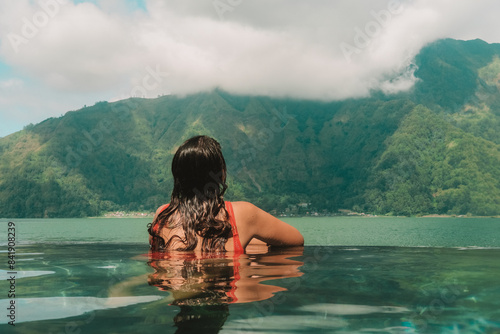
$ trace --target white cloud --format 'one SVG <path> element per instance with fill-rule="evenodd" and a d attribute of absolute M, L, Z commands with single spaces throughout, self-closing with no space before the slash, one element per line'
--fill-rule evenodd
<path fill-rule="evenodd" d="M 0 88 L 5 89 L 3 90 L 19 88 L 23 86 L 23 82 L 21 79 L 15 78 L 11 78 L 11 79 L 0 81 Z"/>
<path fill-rule="evenodd" d="M 365 96 L 374 88 L 395 92 L 410 88 L 414 82 L 411 60 L 427 42 L 444 37 L 468 39 L 482 38 L 490 42 L 500 42 L 496 13 L 500 7 L 500 3 L 492 0 L 478 1 L 423 0 L 351 1 L 245 0 L 237 1 L 189 0 L 177 1 L 147 0 L 147 9 L 131 11 L 124 1 L 110 0 L 76 4 L 64 0 L 16 1 L 0 0 L 0 60 L 10 66 L 16 76 L 0 78 L 2 91 L 7 88 L 6 83 L 20 76 L 28 83 L 17 87 L 19 91 L 11 97 L 0 99 L 0 111 L 6 103 L 26 112 L 47 117 L 94 102 L 133 95 L 153 97 L 167 93 L 183 94 L 220 87 L 231 92 L 243 94 L 256 94 L 326 100 Z M 45 94 L 33 94 L 34 89 Z"/>

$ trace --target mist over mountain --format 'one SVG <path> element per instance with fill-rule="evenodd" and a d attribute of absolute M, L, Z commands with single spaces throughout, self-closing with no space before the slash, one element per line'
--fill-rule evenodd
<path fill-rule="evenodd" d="M 433 213 L 485 215 L 500 215 L 500 45 L 477 40 L 461 41 L 445 39 L 424 47 L 415 60 L 417 83 L 410 91 L 390 96 L 375 90 L 369 98 L 327 102 L 234 95 L 218 90 L 185 96 L 163 96 L 156 99 L 130 99 L 111 103 L 103 102 L 28 126 L 24 130 L 0 139 L 0 217 L 68 217 L 95 216 L 107 211 L 122 210 L 152 211 L 169 200 L 172 184 L 170 165 L 175 150 L 187 138 L 199 134 L 213 136 L 221 143 L 228 167 L 228 200 L 248 200 L 267 210 L 279 213 L 307 202 L 304 211 L 335 212 L 341 208 L 380 214 L 415 215 Z"/>

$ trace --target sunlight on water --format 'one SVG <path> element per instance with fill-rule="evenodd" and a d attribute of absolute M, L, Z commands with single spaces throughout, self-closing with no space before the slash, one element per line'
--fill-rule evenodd
<path fill-rule="evenodd" d="M 55 271 L 16 271 L 16 279 L 31 277 L 35 277 L 39 276 L 55 274 Z M 10 276 L 6 270 L 0 270 L 0 280 L 7 280 Z M 32 260 L 34 259 L 30 259 L 28 260 Z"/>
<path fill-rule="evenodd" d="M 17 307 L 22 310 L 22 314 L 16 322 L 23 323 L 44 320 L 67 318 L 82 315 L 88 312 L 100 310 L 124 307 L 130 305 L 155 301 L 162 298 L 159 296 L 138 296 L 136 297 L 111 297 L 107 298 L 85 297 L 53 297 L 31 298 L 18 298 L 16 301 Z M 2 309 L 7 309 L 9 300 L 3 299 L 0 302 Z"/>

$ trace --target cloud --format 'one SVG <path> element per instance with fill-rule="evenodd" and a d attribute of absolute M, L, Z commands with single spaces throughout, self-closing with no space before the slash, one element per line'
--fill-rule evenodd
<path fill-rule="evenodd" d="M 68 0 L 43 0 L 37 2 L 18 0 L 14 2 L 0 1 L 0 60 L 12 68 L 13 77 L 0 77 L 4 83 L 22 76 L 26 84 L 19 86 L 17 108 L 36 113 L 29 104 L 37 105 L 41 117 L 44 109 L 58 108 L 57 114 L 63 113 L 68 106 L 75 108 L 101 100 L 109 100 L 131 96 L 155 97 L 159 94 L 185 94 L 219 87 L 233 93 L 330 100 L 367 96 L 373 88 L 395 93 L 410 88 L 414 83 L 412 60 L 423 46 L 436 39 L 446 37 L 469 39 L 482 38 L 490 42 L 500 42 L 496 16 L 500 4 L 494 1 L 407 0 L 341 1 L 317 0 L 313 2 L 294 0 L 188 0 L 178 1 L 150 0 L 146 2 L 106 0 L 74 3 Z M 33 95 L 31 88 L 46 92 L 44 96 Z M 16 104 L 11 97 L 7 103 Z M 49 98 L 60 102 L 48 102 Z"/>
<path fill-rule="evenodd" d="M 5 89 L 9 89 L 13 88 L 22 87 L 23 85 L 23 81 L 19 79 L 15 78 L 12 78 L 4 81 L 0 81 L 0 88 Z"/>

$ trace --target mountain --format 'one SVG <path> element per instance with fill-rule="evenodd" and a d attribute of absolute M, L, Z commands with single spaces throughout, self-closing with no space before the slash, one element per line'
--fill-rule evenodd
<path fill-rule="evenodd" d="M 375 212 L 390 212 L 407 215 L 420 214 L 425 212 L 486 215 L 498 215 L 500 204 L 500 147 L 494 143 L 472 135 L 451 125 L 425 107 L 418 106 L 403 119 L 399 128 L 386 142 L 387 147 L 374 168 L 366 195 L 367 203 Z"/>
<path fill-rule="evenodd" d="M 375 92 L 368 98 L 329 102 L 280 99 L 258 96 L 235 96 L 219 90 L 186 96 L 165 96 L 154 99 L 130 99 L 112 103 L 103 102 L 28 126 L 24 130 L 0 139 L 0 217 L 68 217 L 95 216 L 107 211 L 120 210 L 151 211 L 169 200 L 172 184 L 170 165 L 175 149 L 186 139 L 197 134 L 208 134 L 220 141 L 228 165 L 229 187 L 227 198 L 231 200 L 249 200 L 267 210 L 284 211 L 302 202 L 308 211 L 335 211 L 341 208 L 367 211 L 373 213 L 415 215 L 433 213 L 500 215 L 500 45 L 479 41 L 460 41 L 445 39 L 426 46 L 415 59 L 417 83 L 411 91 L 392 95 Z"/>

